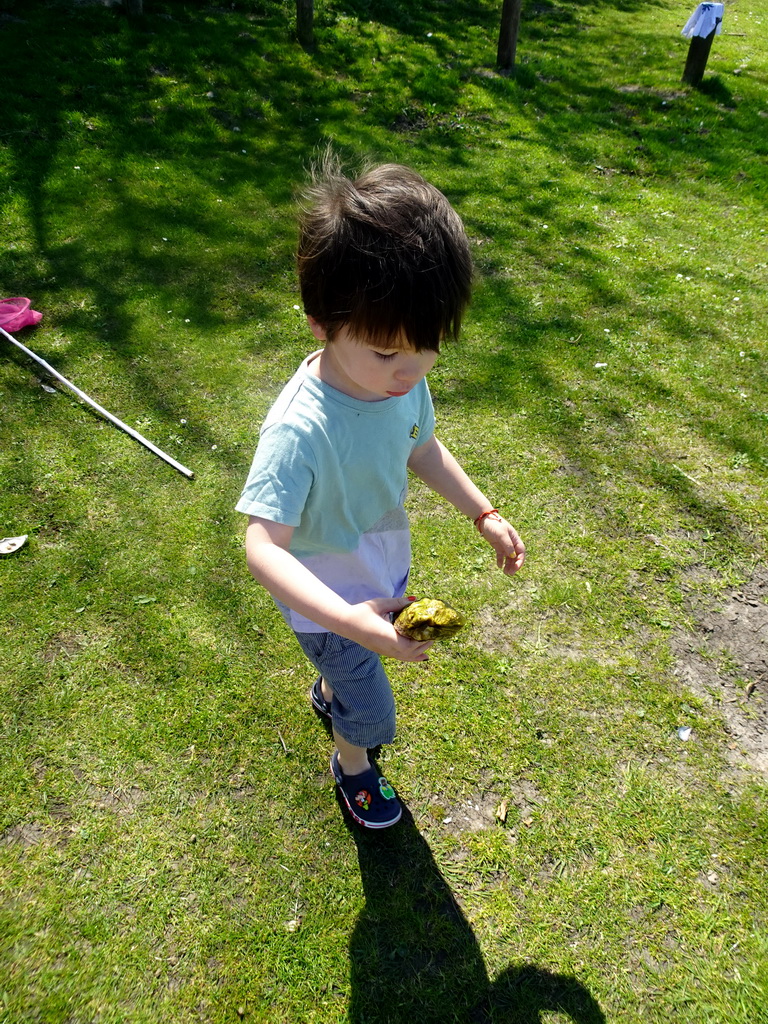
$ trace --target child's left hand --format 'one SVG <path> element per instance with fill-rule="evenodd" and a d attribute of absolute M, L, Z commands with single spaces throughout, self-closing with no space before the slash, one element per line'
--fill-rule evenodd
<path fill-rule="evenodd" d="M 480 531 L 482 535 L 495 551 L 497 566 L 502 569 L 505 574 L 512 575 L 522 567 L 525 559 L 525 545 L 514 527 L 497 513 L 492 516 L 485 516 L 480 525 Z"/>

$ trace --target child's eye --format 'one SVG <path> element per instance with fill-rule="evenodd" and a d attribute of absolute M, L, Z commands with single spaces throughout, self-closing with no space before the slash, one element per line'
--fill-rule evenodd
<path fill-rule="evenodd" d="M 383 361 L 387 361 L 391 360 L 395 357 L 396 353 L 391 353 L 387 354 L 375 351 L 374 353 L 379 359 Z"/>

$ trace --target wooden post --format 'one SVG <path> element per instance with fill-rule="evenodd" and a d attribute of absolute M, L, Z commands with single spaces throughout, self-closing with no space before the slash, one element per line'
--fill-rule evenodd
<path fill-rule="evenodd" d="M 497 65 L 504 70 L 510 70 L 514 67 L 521 14 L 522 0 L 503 0 L 500 29 L 498 41 L 497 56 Z"/>
<path fill-rule="evenodd" d="M 314 11 L 314 0 L 296 0 L 296 14 L 297 36 L 301 46 L 307 49 L 314 49 L 314 33 L 313 29 Z"/>
<path fill-rule="evenodd" d="M 691 39 L 686 62 L 681 82 L 694 86 L 699 85 L 702 80 L 716 31 L 714 28 L 707 37 L 693 36 Z"/>

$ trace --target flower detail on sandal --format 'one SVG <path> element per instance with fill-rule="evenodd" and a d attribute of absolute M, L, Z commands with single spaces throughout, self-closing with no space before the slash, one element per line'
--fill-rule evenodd
<path fill-rule="evenodd" d="M 367 790 L 363 789 L 358 792 L 354 798 L 357 805 L 364 810 L 369 810 L 372 800 L 371 794 Z"/>

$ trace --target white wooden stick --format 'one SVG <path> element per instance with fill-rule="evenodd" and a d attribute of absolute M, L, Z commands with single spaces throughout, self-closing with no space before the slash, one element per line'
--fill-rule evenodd
<path fill-rule="evenodd" d="M 0 333 L 12 343 L 46 370 L 46 372 L 72 390 L 77 396 L 109 421 L 135 439 L 178 471 L 190 479 L 194 478 L 194 472 L 184 466 L 160 449 L 138 432 L 110 413 L 67 379 L 31 350 L 17 340 L 0 326 Z"/>

